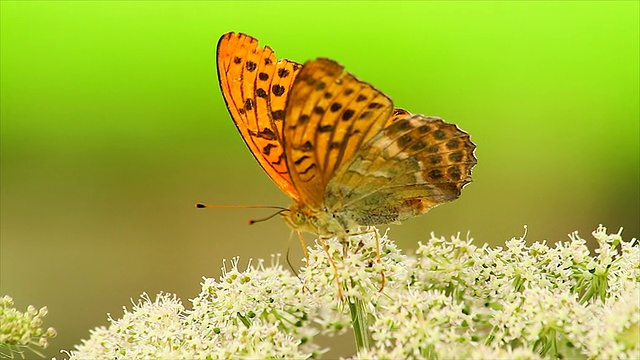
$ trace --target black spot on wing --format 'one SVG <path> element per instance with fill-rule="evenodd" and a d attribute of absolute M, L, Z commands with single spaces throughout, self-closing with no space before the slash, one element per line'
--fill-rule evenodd
<path fill-rule="evenodd" d="M 370 111 L 366 111 L 362 113 L 359 117 L 359 119 L 365 119 L 369 118 L 372 114 L 372 112 Z"/>
<path fill-rule="evenodd" d="M 314 163 L 310 165 L 305 169 L 306 170 L 300 172 L 301 175 L 305 175 L 312 169 L 316 167 L 316 164 Z"/>
<path fill-rule="evenodd" d="M 334 126 L 330 124 L 326 125 L 318 124 L 318 126 L 317 131 L 321 133 L 328 132 L 330 132 L 334 130 Z"/>
<path fill-rule="evenodd" d="M 274 162 L 272 160 L 271 164 L 275 165 L 279 165 L 283 163 L 285 157 L 284 152 L 283 153 L 282 152 L 278 158 L 278 160 Z"/>
<path fill-rule="evenodd" d="M 257 135 L 259 137 L 268 140 L 276 140 L 277 138 L 276 134 L 269 128 L 264 128 L 263 130 L 258 132 Z"/>
<path fill-rule="evenodd" d="M 446 143 L 446 147 L 449 149 L 456 149 L 458 148 L 460 144 L 458 140 L 456 139 L 451 139 Z"/>
<path fill-rule="evenodd" d="M 355 113 L 354 110 L 350 109 L 348 109 L 344 111 L 341 118 L 342 118 L 343 121 L 347 121 L 352 118 Z"/>
<path fill-rule="evenodd" d="M 267 144 L 267 145 L 263 147 L 262 152 L 264 154 L 268 156 L 269 156 L 271 151 L 273 148 L 277 148 L 279 146 L 272 144 Z"/>
<path fill-rule="evenodd" d="M 284 78 L 288 76 L 291 73 L 286 68 L 282 68 L 278 70 L 278 75 L 280 78 Z"/>
<path fill-rule="evenodd" d="M 418 141 L 411 145 L 411 150 L 417 152 L 422 150 L 426 148 L 427 144 L 423 141 L 422 140 L 418 140 Z"/>
<path fill-rule="evenodd" d="M 277 110 L 272 112 L 272 118 L 275 120 L 283 120 L 285 115 L 285 114 L 284 110 Z"/>
<path fill-rule="evenodd" d="M 278 97 L 283 95 L 285 91 L 285 88 L 282 86 L 277 84 L 272 86 L 272 92 L 275 96 L 279 96 Z"/>
<path fill-rule="evenodd" d="M 309 156 L 305 155 L 304 155 L 295 161 L 294 162 L 295 165 L 300 165 L 304 160 L 309 159 Z"/>
<path fill-rule="evenodd" d="M 313 145 L 310 141 L 307 141 L 301 146 L 301 150 L 304 152 L 309 152 L 313 150 L 314 149 Z"/>
<path fill-rule="evenodd" d="M 448 157 L 450 161 L 455 162 L 459 162 L 462 160 L 463 156 L 462 152 L 458 151 L 456 152 L 450 153 Z"/>
<path fill-rule="evenodd" d="M 248 98 L 245 102 L 245 108 L 247 111 L 251 111 L 253 108 L 254 104 L 252 99 Z"/>
<path fill-rule="evenodd" d="M 447 168 L 447 173 L 452 179 L 456 180 L 460 180 L 461 176 L 461 172 L 459 168 L 456 166 L 449 166 L 451 167 Z"/>
<path fill-rule="evenodd" d="M 438 179 L 442 178 L 443 174 L 442 173 L 439 169 L 433 169 L 427 174 L 433 179 Z"/>

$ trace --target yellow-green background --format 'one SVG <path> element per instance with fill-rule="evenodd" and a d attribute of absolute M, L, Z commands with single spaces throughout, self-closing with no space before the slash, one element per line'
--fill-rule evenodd
<path fill-rule="evenodd" d="M 45 325 L 54 325 L 60 333 L 45 354 L 52 356 L 87 337 L 89 328 L 107 323 L 106 313 L 121 316 L 121 307 L 141 293 L 175 292 L 185 301 L 197 293 L 201 276 L 218 276 L 222 259 L 242 255 L 241 263 L 287 249 L 290 230 L 278 219 L 248 227 L 245 220 L 271 214 L 271 210 L 195 210 L 192 203 L 289 205 L 289 200 L 263 173 L 245 147 L 229 117 L 219 91 L 215 67 L 216 40 L 228 30 L 249 33 L 274 48 L 279 56 L 302 62 L 318 56 L 330 57 L 392 97 L 396 105 L 417 113 L 441 116 L 469 132 L 478 147 L 474 181 L 457 201 L 391 229 L 390 236 L 410 251 L 433 230 L 441 236 L 469 231 L 478 243 L 498 243 L 521 234 L 526 223 L 529 240 L 560 241 L 576 229 L 585 237 L 601 223 L 629 238 L 639 236 L 639 195 L 638 2 L 180 2 L 2 2 L 1 6 L 1 132 L 1 293 L 13 295 L 18 307 L 48 305 L 50 312 Z M 295 259 L 302 257 L 297 243 L 291 244 Z M 348 355 L 350 344 L 336 354 Z"/>

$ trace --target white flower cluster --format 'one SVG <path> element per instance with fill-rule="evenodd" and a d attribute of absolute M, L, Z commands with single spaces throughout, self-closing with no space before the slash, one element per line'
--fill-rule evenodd
<path fill-rule="evenodd" d="M 405 255 L 385 236 L 372 229 L 351 237 L 344 245 L 336 239 L 320 240 L 309 251 L 309 257 L 298 278 L 282 268 L 275 257 L 269 267 L 262 262 L 241 271 L 235 258 L 219 280 L 204 279 L 200 295 L 192 301 L 192 308 L 186 311 L 175 297 L 161 295 L 153 302 L 147 297 L 109 327 L 93 330 L 90 339 L 67 354 L 72 358 L 317 358 L 325 351 L 313 342 L 317 333 L 336 335 L 348 327 L 353 327 L 356 343 L 355 359 L 441 358 L 503 359 L 574 358 L 640 358 L 640 251 L 636 240 L 624 241 L 619 234 L 608 235 L 605 228 L 600 227 L 593 234 L 600 246 L 592 256 L 585 241 L 573 233 L 568 241 L 551 246 L 537 242 L 528 246 L 522 238 L 508 241 L 504 248 L 478 247 L 456 235 L 449 240 L 433 236 L 412 255 Z"/>
<path fill-rule="evenodd" d="M 90 338 L 66 354 L 72 359 L 151 358 L 177 359 L 182 358 L 196 359 L 263 358 L 274 356 L 300 359 L 317 357 L 323 352 L 313 341 L 314 336 L 326 329 L 313 324 L 319 322 L 327 325 L 332 323 L 335 329 L 346 328 L 350 318 L 332 312 L 325 304 L 331 304 L 330 297 L 325 296 L 317 297 L 305 291 L 300 280 L 279 265 L 278 257 L 274 257 L 270 266 L 265 266 L 264 261 L 259 261 L 257 266 L 249 266 L 243 271 L 239 269 L 239 259 L 232 259 L 230 268 L 223 267 L 223 274 L 219 280 L 204 278 L 201 292 L 192 302 L 192 308 L 187 310 L 175 296 L 160 294 L 154 302 L 145 294 L 130 312 L 125 308 L 123 317 L 119 320 L 110 319 L 112 325 L 108 328 L 98 328 L 92 331 Z"/>
<path fill-rule="evenodd" d="M 56 332 L 54 328 L 42 329 L 43 318 L 48 314 L 47 308 L 43 307 L 39 310 L 32 306 L 28 306 L 26 312 L 21 312 L 14 308 L 13 300 L 10 296 L 6 295 L 0 298 L 0 358 L 7 357 L 7 358 L 14 357 L 14 354 L 19 354 L 24 358 L 25 348 L 39 355 L 40 354 L 35 347 L 46 348 L 48 345 L 48 339 L 56 336 Z"/>
<path fill-rule="evenodd" d="M 488 358 L 611 358 L 640 359 L 640 253 L 636 239 L 626 243 L 618 234 L 608 235 L 602 226 L 592 234 L 600 244 L 595 257 L 591 256 L 585 242 L 573 233 L 569 242 L 558 243 L 552 248 L 538 242 L 528 247 L 522 238 L 508 241 L 505 248 L 476 247 L 470 242 L 454 237 L 449 240 L 434 237 L 425 245 L 420 245 L 415 258 L 404 260 L 405 268 L 395 268 L 395 276 L 404 281 L 389 284 L 390 299 L 381 298 L 374 314 L 376 320 L 369 330 L 374 341 L 369 350 L 358 353 L 357 358 Z"/>

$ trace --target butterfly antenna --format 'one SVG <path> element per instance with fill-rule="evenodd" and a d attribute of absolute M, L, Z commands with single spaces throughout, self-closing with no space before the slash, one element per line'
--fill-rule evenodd
<path fill-rule="evenodd" d="M 246 206 L 242 205 L 215 205 L 200 203 L 196 203 L 195 206 L 197 208 L 267 208 L 283 210 L 287 210 L 288 209 L 282 207 L 276 206 L 264 206 L 250 205 Z"/>
<path fill-rule="evenodd" d="M 255 223 L 269 220 L 274 217 L 284 212 L 289 210 L 285 208 L 283 208 L 273 214 L 261 219 L 251 220 L 248 221 L 249 225 L 255 224 Z"/>
<path fill-rule="evenodd" d="M 254 220 L 249 220 L 249 226 L 257 222 L 260 222 L 268 220 L 280 214 L 285 211 L 288 211 L 288 209 L 283 207 L 275 206 L 256 206 L 252 205 L 246 206 L 222 205 L 213 205 L 201 203 L 195 203 L 195 207 L 199 209 L 207 208 L 210 209 L 217 209 L 240 208 L 257 208 L 278 209 L 279 211 L 265 218 Z"/>

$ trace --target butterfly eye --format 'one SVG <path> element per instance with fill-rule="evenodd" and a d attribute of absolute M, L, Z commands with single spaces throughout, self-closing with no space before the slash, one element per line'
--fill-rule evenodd
<path fill-rule="evenodd" d="M 292 222 L 296 225 L 300 226 L 305 224 L 307 221 L 305 214 L 298 210 L 292 214 Z"/>

